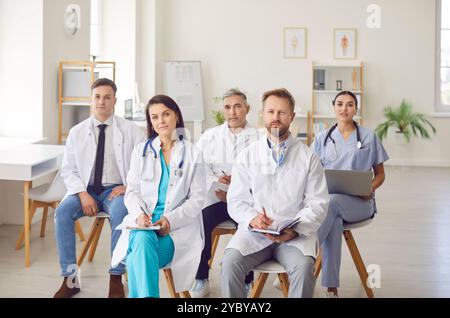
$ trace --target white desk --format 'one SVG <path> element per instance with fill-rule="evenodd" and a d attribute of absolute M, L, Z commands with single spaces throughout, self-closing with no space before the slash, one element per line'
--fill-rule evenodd
<path fill-rule="evenodd" d="M 0 136 L 0 151 L 12 148 L 15 148 L 20 145 L 31 144 L 33 144 L 45 141 L 46 138 L 30 138 L 10 137 L 6 137 Z"/>
<path fill-rule="evenodd" d="M 0 179 L 5 180 L 24 181 L 24 195 L 23 199 L 24 205 L 24 222 L 25 244 L 25 263 L 26 267 L 30 267 L 30 225 L 29 210 L 30 206 L 29 199 L 29 191 L 33 180 L 58 170 L 61 162 L 64 151 L 64 146 L 56 145 L 43 145 L 29 144 L 27 145 L 20 145 L 16 147 L 11 147 L 6 150 L 0 150 Z"/>

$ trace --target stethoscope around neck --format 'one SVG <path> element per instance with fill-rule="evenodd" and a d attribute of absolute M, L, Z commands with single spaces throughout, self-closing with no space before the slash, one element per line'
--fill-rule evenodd
<path fill-rule="evenodd" d="M 185 151 L 184 136 L 180 134 L 178 138 L 180 142 L 183 142 L 182 149 L 182 156 L 180 161 L 177 167 L 174 171 L 174 175 L 178 177 L 182 177 L 182 169 L 184 162 Z M 157 156 L 157 153 L 152 144 L 156 136 L 155 137 L 148 139 L 145 144 L 143 150 L 142 156 L 145 157 L 149 146 L 152 151 L 156 160 Z"/>
<path fill-rule="evenodd" d="M 331 135 L 335 129 L 336 129 L 338 124 L 336 123 L 329 129 L 325 138 L 323 146 L 326 147 L 326 145 L 329 138 L 333 143 L 335 146 L 336 144 L 336 143 L 334 139 Z M 357 139 L 356 147 L 357 149 L 361 149 L 362 148 L 362 144 L 360 136 L 360 134 L 358 125 L 354 120 L 353 123 L 356 129 Z"/>
<path fill-rule="evenodd" d="M 337 123 L 336 123 L 329 129 L 326 135 L 323 145 L 323 152 L 321 158 L 321 160 L 322 164 L 331 162 L 336 160 L 338 156 L 337 154 L 336 147 L 336 142 L 332 136 L 331 136 L 333 132 L 337 127 Z M 333 144 L 334 152 L 334 159 L 328 160 L 325 163 L 325 148 L 326 150 L 328 140 L 331 140 Z M 356 129 L 357 139 L 356 148 L 358 149 L 362 149 L 362 145 L 359 128 L 357 123 L 354 120 L 353 123 Z"/>

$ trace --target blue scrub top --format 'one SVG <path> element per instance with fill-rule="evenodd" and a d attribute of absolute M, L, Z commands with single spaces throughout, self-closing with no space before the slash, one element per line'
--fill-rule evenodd
<path fill-rule="evenodd" d="M 152 215 L 152 222 L 154 223 L 160 219 L 164 212 L 166 197 L 169 182 L 170 178 L 170 167 L 165 163 L 164 156 L 161 148 L 160 153 L 160 160 L 161 168 L 162 174 L 161 172 L 161 177 L 158 189 L 158 200 L 154 211 Z"/>
<path fill-rule="evenodd" d="M 329 137 L 324 147 L 324 141 L 329 130 L 322 131 L 315 139 L 312 148 L 320 158 L 325 169 L 356 170 L 371 171 L 372 167 L 382 163 L 389 159 L 389 157 L 384 148 L 381 142 L 374 132 L 358 125 L 362 146 L 359 150 L 357 147 L 357 133 L 355 129 L 346 142 L 337 126 L 330 136 L 335 140 L 335 145 Z"/>

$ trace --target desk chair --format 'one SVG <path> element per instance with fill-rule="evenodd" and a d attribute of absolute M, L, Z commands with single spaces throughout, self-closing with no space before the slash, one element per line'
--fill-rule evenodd
<path fill-rule="evenodd" d="M 235 233 L 237 229 L 235 224 L 232 220 L 227 220 L 217 225 L 214 229 L 212 233 L 212 241 L 211 256 L 208 262 L 209 267 L 211 267 L 213 260 L 218 244 L 221 235 L 231 234 Z"/>
<path fill-rule="evenodd" d="M 80 268 L 84 259 L 89 249 L 90 249 L 88 260 L 90 262 L 92 262 L 94 257 L 103 226 L 105 219 L 109 219 L 109 215 L 104 212 L 98 212 L 92 225 L 89 233 L 88 240 L 84 244 L 81 251 L 80 255 L 77 261 L 77 264 Z"/>
<path fill-rule="evenodd" d="M 47 183 L 29 190 L 29 197 L 31 201 L 30 214 L 30 229 L 32 219 L 38 207 L 39 208 L 44 208 L 41 224 L 40 238 L 45 237 L 45 232 L 48 213 L 48 207 L 55 209 L 66 194 L 66 189 L 59 170 L 51 182 L 52 183 Z M 23 227 L 16 243 L 16 251 L 22 248 L 24 240 L 24 229 Z M 78 221 L 75 224 L 75 230 L 82 242 L 85 238 L 82 229 Z"/>
<path fill-rule="evenodd" d="M 372 222 L 373 218 L 371 218 L 361 222 L 353 223 L 344 223 L 344 228 L 343 235 L 357 270 L 360 277 L 361 282 L 364 288 L 368 298 L 373 298 L 374 294 L 372 289 L 368 287 L 367 282 L 368 274 L 365 265 L 357 247 L 356 243 L 352 234 L 351 230 L 359 228 L 366 226 Z M 317 266 L 314 274 L 317 279 L 321 269 L 322 259 L 322 254 L 320 251 L 316 261 Z"/>

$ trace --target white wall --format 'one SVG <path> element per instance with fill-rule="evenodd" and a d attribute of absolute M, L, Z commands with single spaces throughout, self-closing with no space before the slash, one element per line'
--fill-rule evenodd
<path fill-rule="evenodd" d="M 197 59 L 202 60 L 207 120 L 208 127 L 214 124 L 210 115 L 212 97 L 221 95 L 226 88 L 237 87 L 247 92 L 252 108 L 250 122 L 257 124 L 257 113 L 260 108 L 260 97 L 265 90 L 284 86 L 293 93 L 299 107 L 304 110 L 311 107 L 311 86 L 312 79 L 311 62 L 317 60 L 333 60 L 333 27 L 358 28 L 358 58 L 365 63 L 365 126 L 373 128 L 383 120 L 382 111 L 385 106 L 399 104 L 404 97 L 413 104 L 416 111 L 430 114 L 434 111 L 435 13 L 435 1 L 425 0 L 399 0 L 393 1 L 371 0 L 282 0 L 157 0 L 157 48 L 156 53 L 157 91 L 163 88 L 163 61 L 171 59 Z M 399 146 L 390 137 L 385 144 L 393 163 L 403 163 L 429 165 L 450 165 L 450 148 L 445 138 L 450 135 L 450 118 L 433 118 L 432 122 L 438 130 L 438 135 L 430 141 L 414 140 L 407 147 Z M 308 58 L 304 60 L 283 59 L 283 28 L 287 26 L 303 26 L 308 28 Z M 382 17 L 381 29 L 369 29 L 366 25 L 368 4 L 380 4 Z"/>
<path fill-rule="evenodd" d="M 43 13 L 42 0 L 31 1 L 27 0 L 0 0 L 0 46 L 1 50 L 0 67 L 0 114 L 0 135 L 20 137 L 42 137 L 43 133 L 43 85 L 42 80 L 43 68 L 42 64 L 43 48 Z"/>
<path fill-rule="evenodd" d="M 146 104 L 151 97 L 155 94 L 155 84 L 156 78 L 155 74 L 156 38 L 156 0 L 136 0 L 136 35 L 137 39 L 136 44 L 136 80 L 138 84 L 140 97 L 142 103 Z"/>
<path fill-rule="evenodd" d="M 102 49 L 99 60 L 112 61 L 116 61 L 116 83 L 118 88 L 117 97 L 118 99 L 116 109 L 116 114 L 120 116 L 124 116 L 124 100 L 134 98 L 136 75 L 136 0 L 103 0 L 102 35 Z"/>
<path fill-rule="evenodd" d="M 0 0 L 0 44 L 1 50 L 0 61 L 1 65 L 0 78 L 0 135 L 19 137 L 47 137 L 46 143 L 56 143 L 57 133 L 57 77 L 58 61 L 63 60 L 89 60 L 89 23 L 90 11 L 89 0 Z M 0 181 L 0 223 L 13 224 L 23 224 L 23 182 Z M 81 6 L 81 28 L 75 36 L 71 37 L 65 33 L 63 24 L 66 5 L 74 2 Z M 35 186 L 45 180 L 38 180 L 32 184 Z M 40 220 L 40 210 L 36 215 L 35 220 Z"/>
<path fill-rule="evenodd" d="M 90 0 L 43 0 L 44 8 L 43 12 L 44 18 L 43 31 L 43 48 L 44 52 L 43 59 L 43 71 L 44 125 L 44 135 L 47 139 L 47 143 L 57 143 L 58 103 L 58 66 L 60 61 L 65 60 L 89 60 L 90 46 Z M 63 19 L 66 7 L 70 4 L 76 4 L 80 5 L 81 11 L 81 27 L 74 36 L 68 35 L 64 29 Z M 70 109 L 66 108 L 63 112 L 65 121 L 63 122 L 72 123 Z"/>

